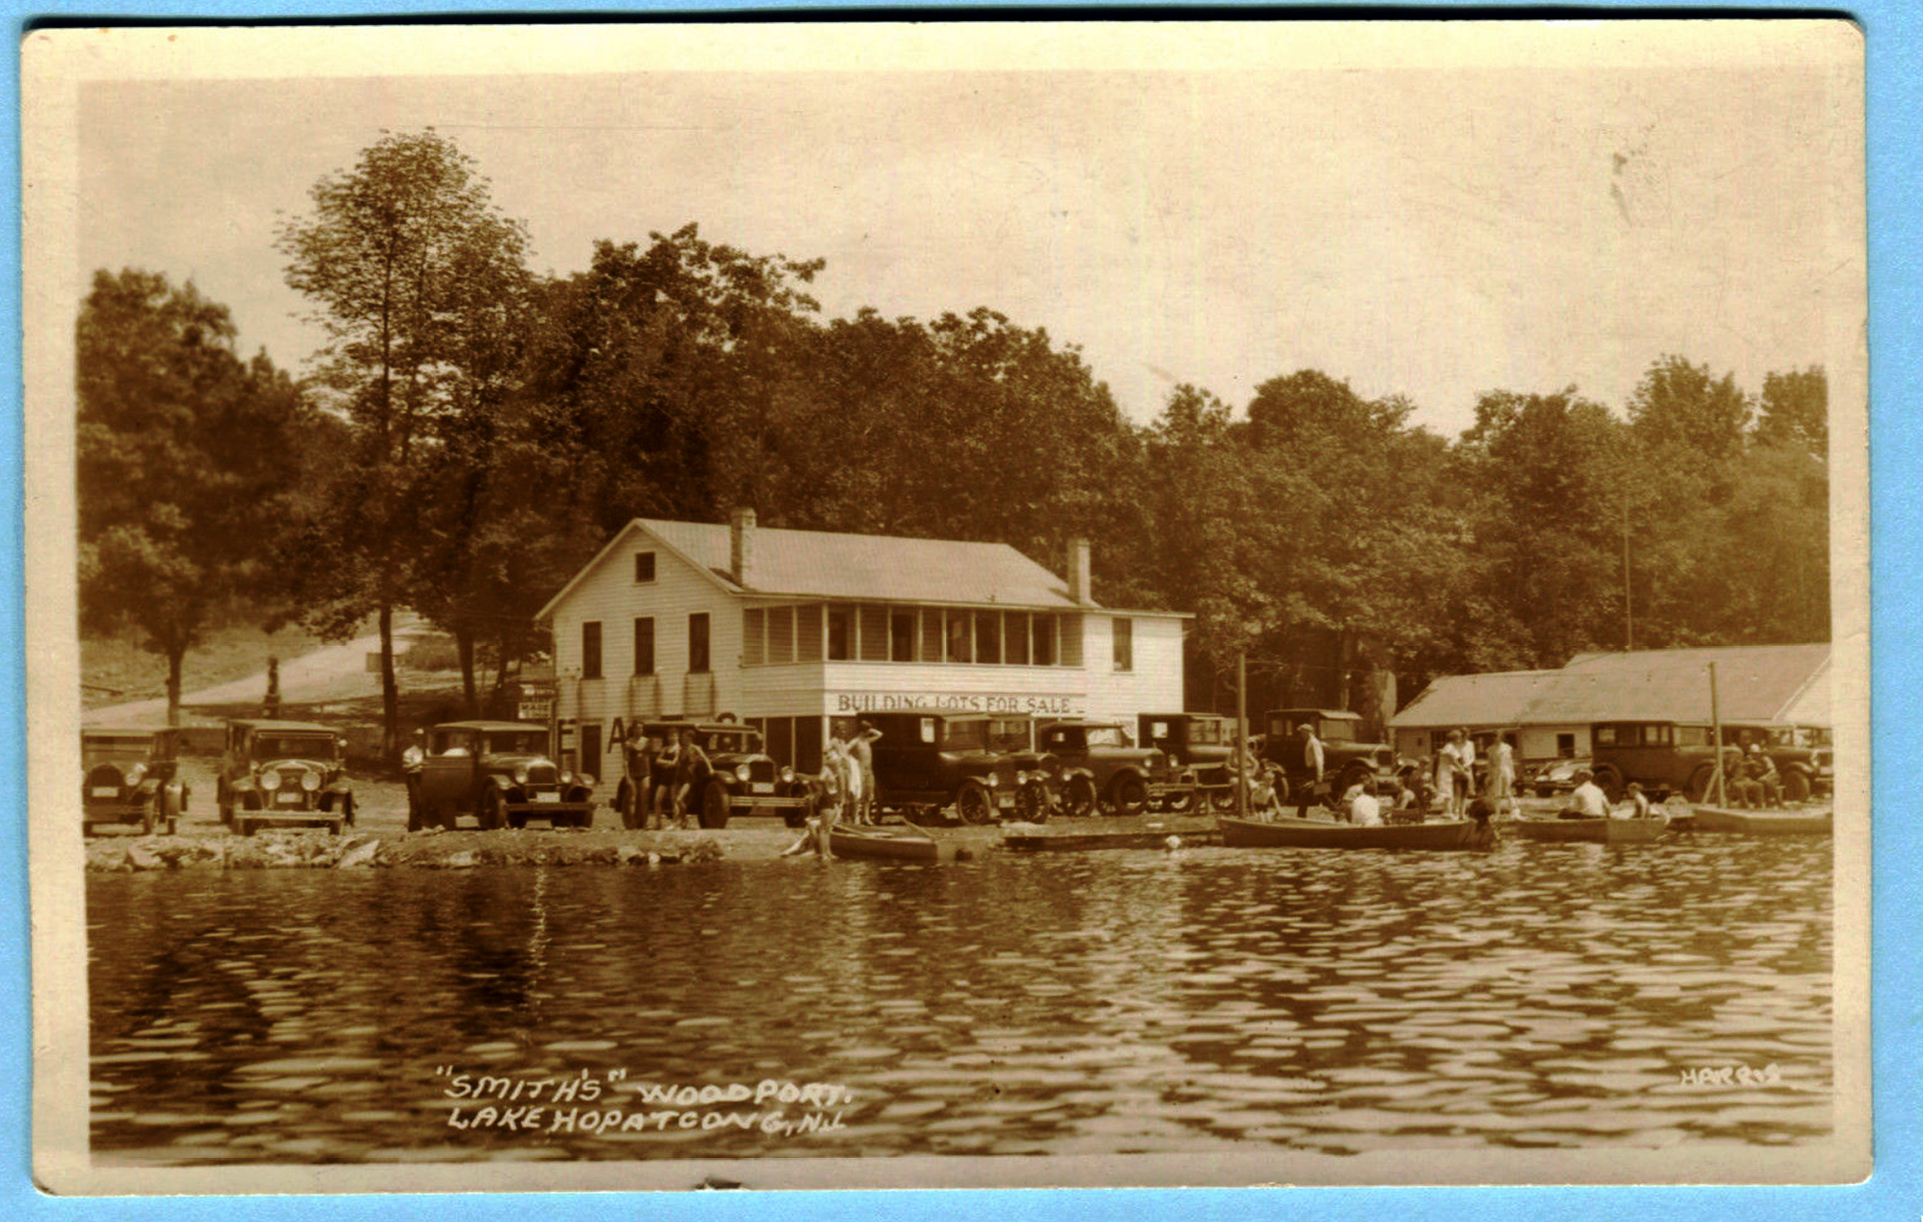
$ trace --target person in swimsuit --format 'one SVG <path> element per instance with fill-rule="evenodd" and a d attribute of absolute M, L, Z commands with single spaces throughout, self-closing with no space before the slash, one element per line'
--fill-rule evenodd
<path fill-rule="evenodd" d="M 708 759 L 694 739 L 693 730 L 683 728 L 680 732 L 675 768 L 674 814 L 678 827 L 685 829 L 693 826 L 688 801 L 701 783 L 707 779 L 711 769 Z"/>

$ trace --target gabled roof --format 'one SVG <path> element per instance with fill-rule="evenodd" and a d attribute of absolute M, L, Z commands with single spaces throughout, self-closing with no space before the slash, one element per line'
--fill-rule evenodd
<path fill-rule="evenodd" d="M 652 537 L 729 593 L 842 600 L 991 605 L 1031 609 L 1096 608 L 1094 602 L 1078 604 L 1069 598 L 1065 581 L 1008 545 L 754 527 L 749 584 L 737 585 L 730 574 L 731 526 L 716 524 L 637 519 L 619 532 L 535 617 L 546 621 L 577 585 L 638 533 Z"/>
<path fill-rule="evenodd" d="M 1532 670 L 1447 677 L 1435 680 L 1391 720 L 1396 727 L 1440 727 L 1510 725 L 1522 724 L 1523 715 L 1537 695 L 1554 683 L 1563 672 L 1550 670 Z"/>
<path fill-rule="evenodd" d="M 1828 644 L 1779 646 L 1740 646 L 1577 655 L 1560 671 L 1505 672 L 1438 679 L 1392 721 L 1398 726 L 1572 724 L 1613 720 L 1669 720 L 1708 724 L 1712 713 L 1708 664 L 1716 663 L 1716 711 L 1724 721 L 1827 723 Z"/>

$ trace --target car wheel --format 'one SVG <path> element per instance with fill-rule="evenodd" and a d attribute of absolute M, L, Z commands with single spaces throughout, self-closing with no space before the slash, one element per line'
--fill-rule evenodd
<path fill-rule="evenodd" d="M 1593 776 L 1595 784 L 1603 790 L 1608 801 L 1613 804 L 1621 801 L 1624 793 L 1624 778 L 1613 766 L 1604 765 L 1595 769 Z"/>
<path fill-rule="evenodd" d="M 1143 814 L 1148 807 L 1149 791 L 1140 777 L 1129 775 L 1117 779 L 1111 788 L 1110 801 L 1113 814 L 1123 817 L 1134 817 Z"/>
<path fill-rule="evenodd" d="M 1208 803 L 1216 813 L 1228 813 L 1234 810 L 1236 803 L 1234 785 L 1222 789 L 1211 791 L 1208 795 Z"/>
<path fill-rule="evenodd" d="M 1793 771 L 1786 774 L 1783 780 L 1783 791 L 1786 799 L 1795 802 L 1806 801 L 1811 795 L 1811 786 L 1809 778 L 1802 773 Z"/>
<path fill-rule="evenodd" d="M 1167 813 L 1179 815 L 1188 813 L 1196 804 L 1196 791 L 1192 789 L 1184 789 L 1174 794 L 1164 797 L 1160 804 L 1160 808 Z"/>
<path fill-rule="evenodd" d="M 519 813 L 512 813 L 507 816 L 509 826 L 514 830 L 521 830 L 525 829 L 527 821 L 527 815 Z"/>
<path fill-rule="evenodd" d="M 451 802 L 439 804 L 435 812 L 438 817 L 438 822 L 443 830 L 451 831 L 456 829 L 459 813 L 455 804 Z"/>
<path fill-rule="evenodd" d="M 1070 777 L 1064 787 L 1063 798 L 1063 809 L 1065 816 L 1073 818 L 1087 817 L 1094 812 L 1096 804 L 1096 794 L 1092 778 L 1082 775 Z"/>
<path fill-rule="evenodd" d="M 254 821 L 244 817 L 236 817 L 234 826 L 235 832 L 244 837 L 250 837 L 254 835 L 256 828 Z"/>
<path fill-rule="evenodd" d="M 1042 784 L 1032 782 L 1020 787 L 1017 794 L 1017 810 L 1024 821 L 1038 824 L 1046 822 L 1049 812 L 1048 796 Z"/>
<path fill-rule="evenodd" d="M 480 825 L 485 830 L 498 830 L 504 826 L 506 821 L 503 798 L 499 790 L 490 790 L 484 800 L 480 813 Z"/>
<path fill-rule="evenodd" d="M 142 806 L 141 825 L 142 835 L 149 836 L 154 834 L 155 824 L 154 801 L 150 800 Z"/>
<path fill-rule="evenodd" d="M 342 835 L 343 825 L 343 820 L 338 818 L 329 821 L 328 828 L 330 835 L 337 836 Z"/>
<path fill-rule="evenodd" d="M 963 823 L 971 825 L 985 825 L 992 819 L 994 809 L 993 802 L 986 787 L 977 782 L 970 781 L 963 784 L 958 791 L 955 803 L 957 813 Z"/>
<path fill-rule="evenodd" d="M 704 829 L 718 830 L 726 827 L 730 816 L 728 797 L 725 788 L 717 781 L 711 781 L 703 791 L 699 822 Z"/>
<path fill-rule="evenodd" d="M 574 826 L 584 829 L 591 829 L 595 816 L 595 808 L 591 803 L 589 808 L 574 816 L 573 822 Z"/>

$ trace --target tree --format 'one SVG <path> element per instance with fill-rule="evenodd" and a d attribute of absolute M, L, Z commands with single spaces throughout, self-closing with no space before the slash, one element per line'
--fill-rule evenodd
<path fill-rule="evenodd" d="M 203 299 L 191 282 L 176 289 L 161 275 L 127 269 L 117 275 L 97 271 L 77 325 L 77 443 L 81 612 L 88 627 L 105 632 L 129 625 L 141 631 L 145 647 L 167 659 L 168 722 L 178 722 L 182 661 L 204 631 L 234 600 L 262 589 L 262 565 L 303 468 L 305 407 L 293 383 L 261 354 L 245 364 L 234 353 L 236 332 L 226 307 Z"/>
<path fill-rule="evenodd" d="M 1715 379 L 1707 366 L 1694 366 L 1681 356 L 1665 355 L 1654 362 L 1641 379 L 1628 404 L 1628 416 L 1647 457 L 1673 463 L 1681 471 L 1732 457 L 1741 451 L 1754 410 L 1749 398 L 1735 383 L 1732 373 Z"/>
<path fill-rule="evenodd" d="M 1822 460 L 1827 457 L 1827 382 L 1824 367 L 1814 365 L 1804 369 L 1766 374 L 1761 397 L 1756 439 L 1764 444 L 1798 446 Z"/>
<path fill-rule="evenodd" d="M 408 598 L 407 573 L 420 537 L 418 516 L 429 481 L 419 461 L 433 442 L 437 419 L 485 403 L 488 383 L 514 366 L 495 351 L 526 283 L 524 227 L 500 215 L 490 202 L 487 182 L 454 143 L 430 130 L 409 134 L 386 134 L 362 153 L 353 171 L 324 177 L 310 190 L 313 214 L 282 223 L 277 246 L 288 258 L 286 282 L 315 301 L 332 343 L 318 353 L 317 383 L 354 426 L 354 444 L 329 511 L 308 532 L 308 539 L 327 544 L 337 564 L 305 570 L 301 593 L 315 601 L 308 621 L 337 635 L 370 609 L 379 619 L 386 755 L 399 750 L 399 700 L 393 653 L 393 612 Z"/>

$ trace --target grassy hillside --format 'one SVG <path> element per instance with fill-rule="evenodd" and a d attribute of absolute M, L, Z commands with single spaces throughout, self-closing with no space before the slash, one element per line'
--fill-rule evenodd
<path fill-rule="evenodd" d="M 268 657 L 294 658 L 321 646 L 325 642 L 292 626 L 271 635 L 251 626 L 235 626 L 210 631 L 206 644 L 186 654 L 183 664 L 183 691 L 188 692 L 264 672 Z M 80 639 L 83 708 L 95 708 L 165 695 L 166 663 L 162 656 L 142 650 L 132 634 L 121 636 Z"/>

